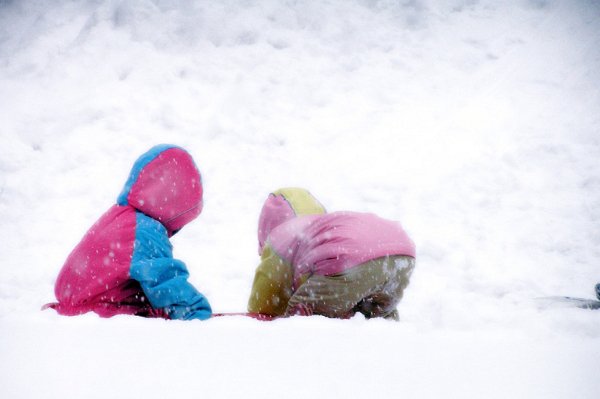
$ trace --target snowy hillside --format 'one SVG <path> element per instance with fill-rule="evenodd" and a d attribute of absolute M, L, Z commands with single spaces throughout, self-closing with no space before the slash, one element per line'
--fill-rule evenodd
<path fill-rule="evenodd" d="M 577 309 L 540 309 L 535 298 L 556 294 L 594 298 L 593 286 L 600 281 L 600 2 L 596 0 L 380 0 L 280 1 L 92 0 L 84 1 L 0 0 L 0 398 L 160 398 L 181 396 L 209 398 L 596 398 L 600 389 L 600 312 Z M 239 317 L 183 322 L 124 317 L 102 319 L 92 314 L 69 318 L 39 308 L 54 299 L 53 284 L 64 260 L 88 228 L 115 202 L 136 157 L 160 142 L 181 145 L 193 155 L 203 175 L 206 202 L 201 216 L 172 239 L 176 257 L 187 263 L 191 282 L 208 298 L 215 312 L 244 312 L 258 260 L 256 232 L 259 211 L 269 191 L 293 185 L 309 189 L 329 210 L 372 212 L 401 223 L 417 244 L 417 268 L 399 308 L 401 323 L 355 318 L 344 321 L 317 317 L 284 319 L 268 323 Z"/>

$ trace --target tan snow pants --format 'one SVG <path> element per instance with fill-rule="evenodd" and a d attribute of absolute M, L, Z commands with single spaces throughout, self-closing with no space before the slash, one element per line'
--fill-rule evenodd
<path fill-rule="evenodd" d="M 415 266 L 415 258 L 408 256 L 397 255 L 378 258 L 336 274 L 327 276 L 313 275 L 302 284 L 290 298 L 286 312 L 286 316 L 299 315 L 321 315 L 334 318 L 349 318 L 358 312 L 363 314 L 366 318 L 379 317 L 391 318 L 395 320 L 400 320 L 396 308 L 403 295 Z"/>

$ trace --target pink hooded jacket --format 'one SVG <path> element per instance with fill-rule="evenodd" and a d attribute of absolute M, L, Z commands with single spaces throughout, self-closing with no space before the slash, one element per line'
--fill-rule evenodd
<path fill-rule="evenodd" d="M 207 300 L 187 280 L 189 274 L 184 263 L 173 258 L 170 237 L 188 223 L 195 219 L 202 211 L 203 195 L 201 176 L 191 156 L 182 148 L 170 145 L 159 145 L 149 150 L 136 161 L 116 205 L 112 206 L 89 230 L 68 257 L 58 276 L 55 286 L 55 294 L 58 302 L 44 306 L 56 309 L 59 314 L 72 316 L 92 311 L 105 318 L 121 314 L 180 319 L 205 319 L 211 316 L 211 309 Z"/>
<path fill-rule="evenodd" d="M 275 228 L 268 236 L 268 243 L 275 253 L 294 267 L 295 284 L 299 277 L 306 274 L 331 275 L 377 258 L 393 255 L 404 255 L 415 257 L 415 245 L 402 228 L 399 222 L 390 221 L 371 214 L 344 211 L 321 215 L 310 215 L 292 219 Z"/>
<path fill-rule="evenodd" d="M 297 188 L 289 188 L 275 191 L 267 199 L 260 214 L 258 234 L 261 263 L 257 268 L 248 306 L 249 312 L 279 315 L 284 314 L 287 301 L 300 285 L 313 275 L 333 275 L 378 258 L 396 255 L 415 257 L 415 245 L 402 228 L 400 223 L 384 219 L 372 214 L 353 212 L 336 212 L 328 214 L 322 206 L 308 191 Z"/>

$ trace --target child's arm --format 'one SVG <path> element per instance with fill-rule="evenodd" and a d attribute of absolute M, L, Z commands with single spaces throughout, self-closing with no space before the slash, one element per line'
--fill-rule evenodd
<path fill-rule="evenodd" d="M 165 310 L 171 319 L 180 319 L 184 320 L 197 319 L 204 320 L 210 318 L 212 311 L 208 300 L 187 281 L 189 274 L 184 263 L 178 260 L 170 258 L 158 258 L 138 262 L 130 268 L 130 276 L 139 282 L 144 292 L 150 301 L 153 308 Z"/>
<path fill-rule="evenodd" d="M 210 305 L 205 297 L 191 284 L 187 280 L 189 276 L 188 270 L 183 262 L 172 258 L 172 247 L 169 241 L 166 230 L 163 225 L 159 222 L 143 214 L 138 211 L 134 250 L 129 273 L 131 278 L 138 281 L 153 308 L 165 310 L 171 319 L 199 319 L 204 320 L 210 318 L 212 313 Z"/>
<path fill-rule="evenodd" d="M 273 316 L 280 316 L 284 314 L 286 310 L 288 302 L 293 292 L 293 270 L 290 264 L 286 262 L 272 250 L 271 246 L 267 243 L 263 250 L 261 258 L 261 263 L 257 268 L 248 305 L 248 311 L 251 313 L 258 313 Z"/>

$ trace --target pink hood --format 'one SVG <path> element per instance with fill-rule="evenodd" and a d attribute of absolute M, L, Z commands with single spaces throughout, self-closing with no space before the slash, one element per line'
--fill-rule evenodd
<path fill-rule="evenodd" d="M 160 145 L 154 147 L 137 159 L 134 165 L 124 188 L 118 198 L 117 203 L 122 206 L 129 205 L 158 221 L 164 225 L 170 236 L 197 217 L 201 213 L 203 206 L 203 187 L 200 173 L 191 156 L 182 148 L 170 145 Z"/>
<path fill-rule="evenodd" d="M 268 236 L 276 227 L 293 218 L 303 216 L 315 214 L 325 214 L 326 210 L 307 190 L 299 188 L 286 188 L 277 190 L 270 194 L 264 204 L 259 219 L 258 228 L 259 254 L 261 254 Z"/>

